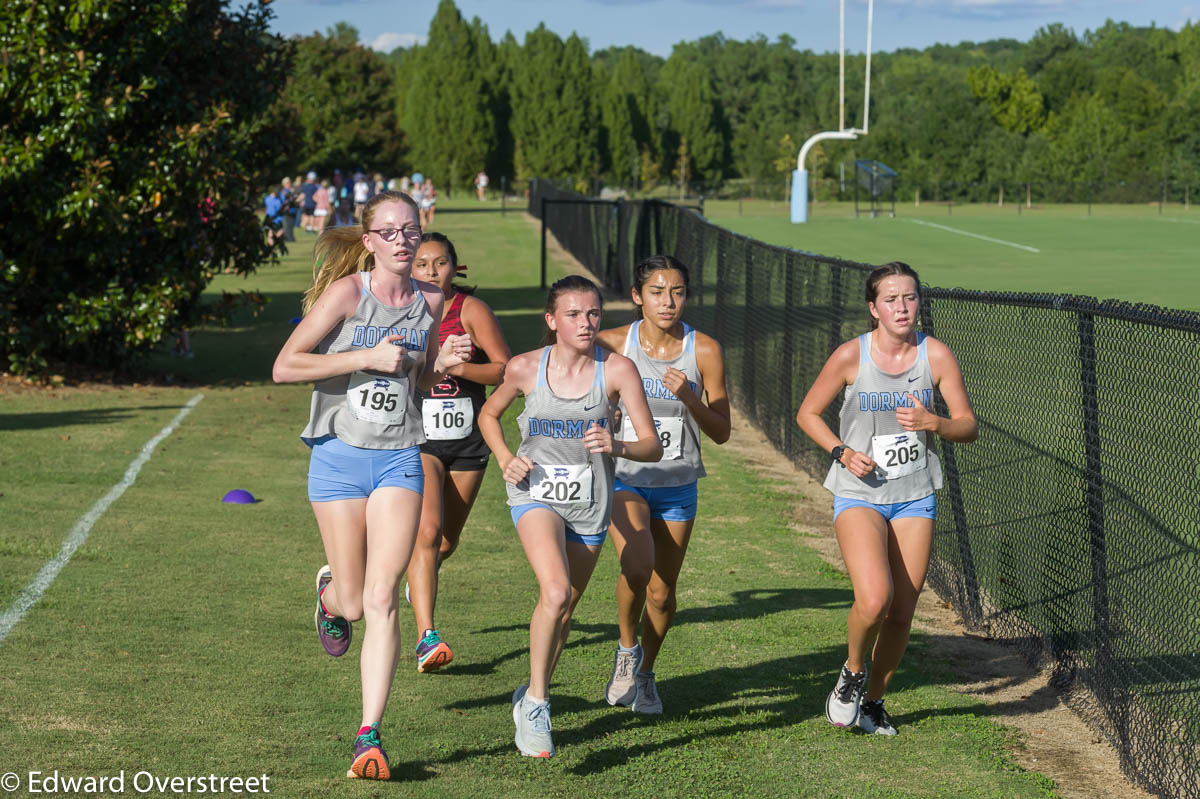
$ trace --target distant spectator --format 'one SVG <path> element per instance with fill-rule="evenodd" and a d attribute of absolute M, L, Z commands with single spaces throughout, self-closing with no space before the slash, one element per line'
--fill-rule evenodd
<path fill-rule="evenodd" d="M 305 181 L 300 190 L 302 197 L 302 216 L 301 223 L 307 232 L 316 232 L 314 218 L 316 207 L 315 196 L 320 187 L 317 181 L 317 174 L 314 170 L 307 173 Z"/>
<path fill-rule="evenodd" d="M 277 185 L 272 187 L 265 201 L 265 211 L 264 226 L 268 229 L 270 241 L 274 244 L 284 237 L 283 228 L 283 210 L 282 188 Z"/>
<path fill-rule="evenodd" d="M 432 180 L 426 180 L 423 185 L 421 197 L 418 203 L 420 210 L 420 222 L 423 230 L 427 230 L 431 228 L 433 224 L 436 200 L 436 191 Z"/>
<path fill-rule="evenodd" d="M 292 180 L 285 176 L 281 182 L 279 195 L 282 205 L 279 212 L 281 219 L 283 239 L 290 242 L 295 241 L 293 229 L 296 221 L 293 215 L 294 203 L 294 197 Z"/>
<path fill-rule="evenodd" d="M 325 227 L 329 218 L 331 209 L 330 194 L 330 182 L 327 180 L 323 180 L 314 195 L 314 205 L 313 224 L 315 232 L 320 233 Z"/>
<path fill-rule="evenodd" d="M 489 178 L 485 171 L 480 170 L 475 179 L 475 184 L 478 200 L 483 202 L 486 198 L 486 190 L 489 184 Z"/>
<path fill-rule="evenodd" d="M 411 181 L 407 175 L 400 177 L 399 190 L 404 193 L 409 193 L 411 186 Z"/>
<path fill-rule="evenodd" d="M 360 220 L 362 211 L 372 195 L 372 186 L 367 180 L 365 175 L 361 173 L 356 173 L 353 187 L 354 219 Z"/>

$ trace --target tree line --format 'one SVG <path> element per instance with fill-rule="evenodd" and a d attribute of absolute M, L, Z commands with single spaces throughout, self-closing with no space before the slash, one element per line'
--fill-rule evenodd
<path fill-rule="evenodd" d="M 630 46 L 591 51 L 577 33 L 563 38 L 541 25 L 518 41 L 511 30 L 495 41 L 480 19 L 465 20 L 452 0 L 442 0 L 430 25 L 426 43 L 380 55 L 363 47 L 349 25 L 296 40 L 296 69 L 280 103 L 291 117 L 295 137 L 286 149 L 305 168 L 327 169 L 352 162 L 396 173 L 418 169 L 453 186 L 466 187 L 480 167 L 519 183 L 533 175 L 633 187 L 657 182 L 773 181 L 794 168 L 799 147 L 811 134 L 838 128 L 838 55 L 797 50 L 790 36 L 736 41 L 717 34 L 677 44 L 665 59 Z M 1200 26 L 1189 24 L 1178 32 L 1111 21 L 1081 35 L 1059 24 L 1042 28 L 1027 42 L 1005 39 L 874 54 L 869 136 L 853 142 L 826 142 L 816 147 L 807 165 L 816 182 L 832 183 L 843 160 L 874 157 L 900 172 L 905 183 L 1149 181 L 1196 181 L 1200 173 Z M 861 126 L 864 58 L 847 58 L 847 125 Z"/>

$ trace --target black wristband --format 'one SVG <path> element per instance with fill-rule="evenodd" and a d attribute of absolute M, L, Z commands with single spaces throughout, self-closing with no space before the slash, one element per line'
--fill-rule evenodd
<path fill-rule="evenodd" d="M 841 462 L 841 460 L 847 447 L 844 445 L 838 445 L 831 452 L 831 458 L 844 468 L 846 467 Z"/>

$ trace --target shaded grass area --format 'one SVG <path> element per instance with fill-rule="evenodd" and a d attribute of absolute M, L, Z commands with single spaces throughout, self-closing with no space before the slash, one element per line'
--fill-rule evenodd
<path fill-rule="evenodd" d="M 286 796 L 746 796 L 1045 796 L 1054 791 L 1047 777 L 1019 770 L 1008 753 L 1016 735 L 984 717 L 993 710 L 948 688 L 956 680 L 933 635 L 916 635 L 888 704 L 903 733 L 890 741 L 833 729 L 823 720 L 822 704 L 844 656 L 844 620 L 851 600 L 850 583 L 800 542 L 791 521 L 794 497 L 742 462 L 736 445 L 707 448 L 700 517 L 681 580 L 678 620 L 657 665 L 667 715 L 644 719 L 602 702 L 616 639 L 613 553 L 605 550 L 551 689 L 558 756 L 547 763 L 521 758 L 513 747 L 509 695 L 528 676 L 527 627 L 537 588 L 509 521 L 500 475 L 490 470 L 459 551 L 443 568 L 438 622 L 457 659 L 443 673 L 416 674 L 412 616 L 401 606 L 404 650 L 383 730 L 397 779 L 388 786 L 355 784 L 343 778 L 359 713 L 358 628 L 350 655 L 338 661 L 322 654 L 311 625 L 312 582 L 323 555 L 305 492 L 306 451 L 297 436 L 306 418 L 310 389 L 269 384 L 269 366 L 288 329 L 308 268 L 296 254 L 250 283 L 274 298 L 262 318 L 223 330 L 195 334 L 196 361 L 167 363 L 185 379 L 206 383 L 204 400 L 148 463 L 134 487 L 100 520 L 87 543 L 41 601 L 0 646 L 0 689 L 9 698 L 0 709 L 0 771 L 57 770 L 64 774 L 270 775 L 272 792 Z M 197 390 L 155 388 L 6 396 L 0 458 L 11 466 L 2 502 L 0 600 L 7 603 L 55 550 L 75 520 L 118 479 L 138 450 Z M 542 294 L 535 288 L 537 241 L 525 219 L 479 214 L 439 218 L 519 352 L 540 337 Z M 252 506 L 224 506 L 218 499 L 235 486 L 250 490 L 262 501 Z"/>

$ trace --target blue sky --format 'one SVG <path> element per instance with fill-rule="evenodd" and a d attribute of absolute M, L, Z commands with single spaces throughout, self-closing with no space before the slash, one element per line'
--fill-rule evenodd
<path fill-rule="evenodd" d="M 541 22 L 564 37 L 574 31 L 588 40 L 591 50 L 627 43 L 666 57 L 674 44 L 720 31 L 730 39 L 746 39 L 761 33 L 772 39 L 785 32 L 795 39 L 799 48 L 835 52 L 838 40 L 838 0 L 457 0 L 458 9 L 468 18 L 479 16 L 487 25 L 494 41 L 511 29 L 519 40 Z M 1200 0 L 880 0 L 876 0 L 872 50 L 877 51 L 1007 37 L 1027 41 L 1040 26 L 1059 21 L 1081 33 L 1102 26 L 1108 18 L 1140 26 L 1153 24 L 1177 30 L 1189 20 L 1200 21 Z M 341 20 L 356 27 L 364 44 L 386 51 L 424 39 L 438 0 L 274 0 L 274 31 L 288 36 L 324 32 Z M 865 47 L 867 0 L 847 0 L 847 48 L 859 52 Z"/>

